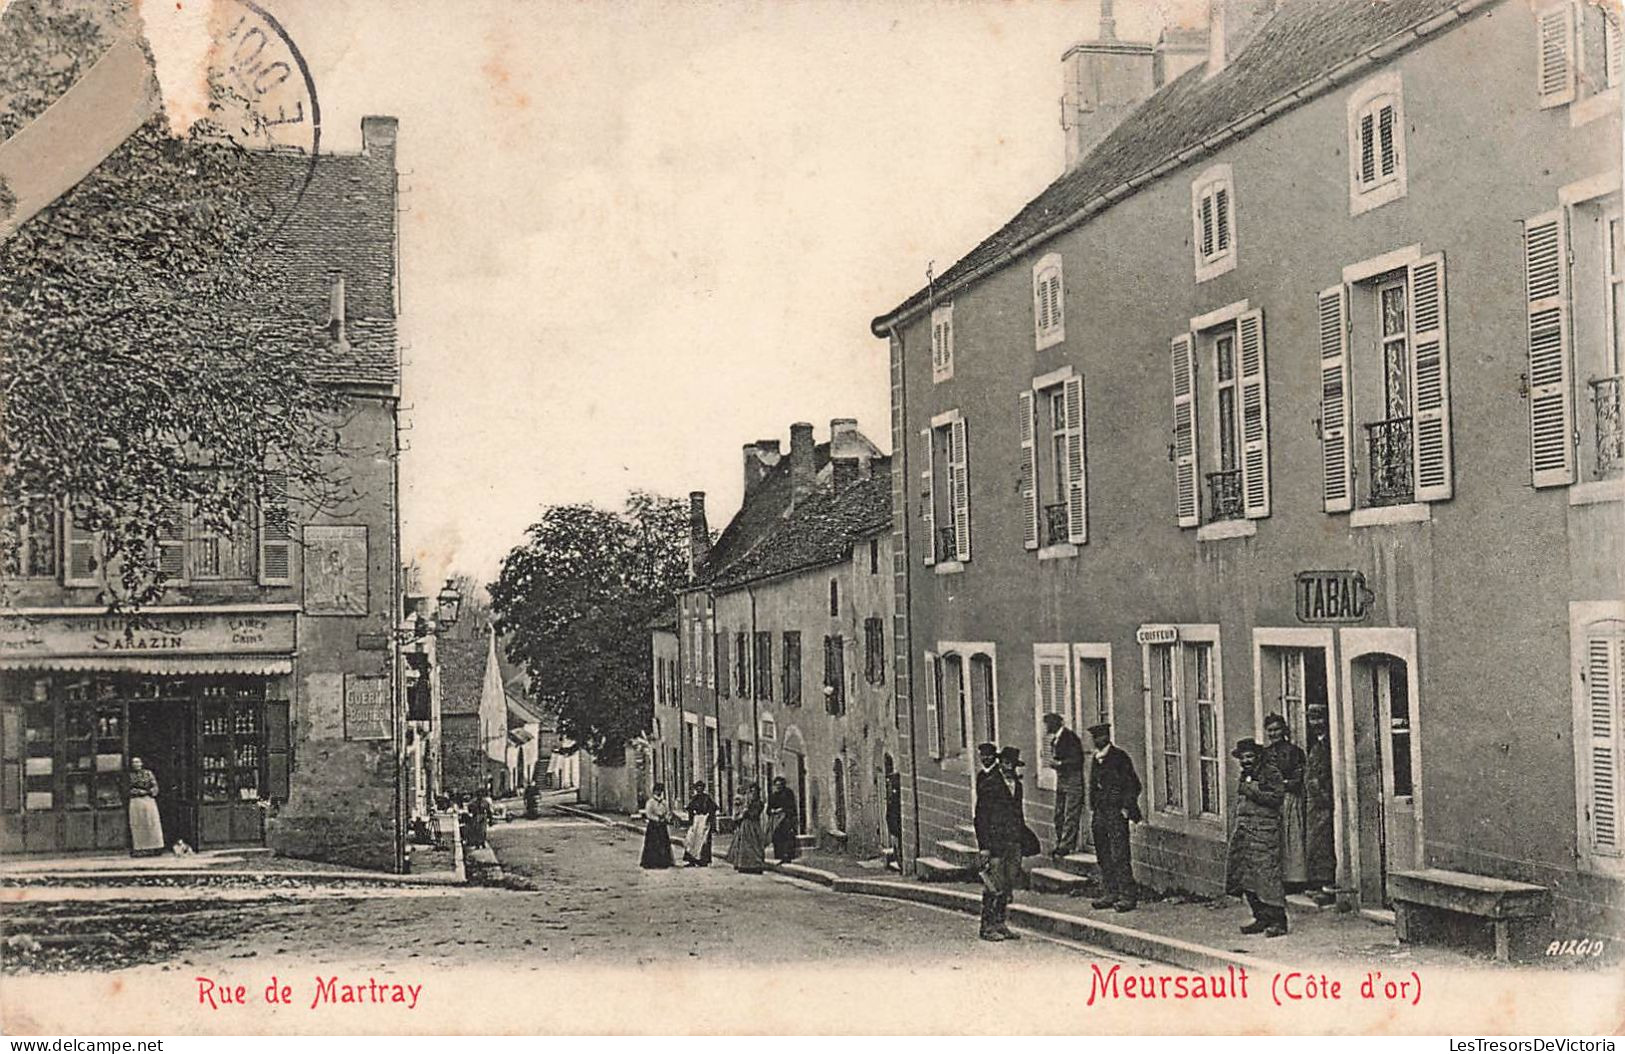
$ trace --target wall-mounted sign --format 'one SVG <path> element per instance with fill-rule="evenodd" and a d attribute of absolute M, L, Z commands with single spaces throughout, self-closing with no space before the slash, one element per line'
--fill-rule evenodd
<path fill-rule="evenodd" d="M 344 679 L 344 737 L 348 740 L 388 740 L 394 735 L 387 678 L 345 674 Z"/>
<path fill-rule="evenodd" d="M 0 618 L 0 656 L 75 656 L 113 654 L 207 655 L 220 653 L 291 654 L 295 646 L 295 618 L 292 612 L 263 612 L 244 607 L 241 611 L 189 613 L 174 610 L 111 616 L 99 610 L 82 615 L 14 616 Z"/>
<path fill-rule="evenodd" d="M 357 650 L 366 651 L 383 651 L 388 650 L 390 642 L 390 634 L 380 632 L 364 632 L 357 634 L 356 643 Z"/>
<path fill-rule="evenodd" d="M 1365 620 L 1375 596 L 1368 588 L 1363 573 L 1351 570 L 1300 571 L 1295 578 L 1296 614 L 1299 621 L 1306 623 L 1355 623 Z"/>
<path fill-rule="evenodd" d="M 340 615 L 366 615 L 368 605 L 368 542 L 366 526 L 339 526 L 311 525 L 303 529 L 304 550 L 303 573 L 305 614 L 315 616 Z"/>
<path fill-rule="evenodd" d="M 1172 625 L 1144 625 L 1137 630 L 1136 641 L 1141 645 L 1150 645 L 1171 644 L 1177 642 L 1179 636 L 1177 627 Z"/>

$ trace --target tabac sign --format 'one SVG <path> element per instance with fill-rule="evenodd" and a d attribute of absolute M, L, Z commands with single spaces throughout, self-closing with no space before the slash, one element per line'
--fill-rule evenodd
<path fill-rule="evenodd" d="M 1363 572 L 1350 570 L 1300 571 L 1295 577 L 1296 601 L 1296 615 L 1300 622 L 1314 624 L 1345 624 L 1361 622 L 1366 618 L 1375 596 L 1368 588 Z"/>

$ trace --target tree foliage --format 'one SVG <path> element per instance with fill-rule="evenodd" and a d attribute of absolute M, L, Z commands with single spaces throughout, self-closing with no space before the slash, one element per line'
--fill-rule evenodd
<path fill-rule="evenodd" d="M 526 542 L 510 551 L 490 595 L 498 631 L 506 637 L 509 658 L 528 669 L 532 695 L 559 719 L 560 732 L 608 764 L 619 760 L 626 745 L 649 730 L 652 721 L 650 619 L 670 606 L 686 578 L 687 516 L 680 501 L 634 491 L 620 513 L 579 504 L 550 506 L 526 532 Z"/>
<path fill-rule="evenodd" d="M 163 593 L 158 541 L 176 535 L 187 507 L 213 530 L 231 533 L 250 515 L 256 497 L 286 480 L 307 508 L 340 506 L 352 493 L 341 470 L 344 397 L 311 369 L 328 353 L 330 336 L 309 307 L 292 304 L 266 247 L 289 203 L 288 160 L 243 149 L 218 119 L 201 120 L 183 136 L 174 135 L 161 114 L 146 123 L 86 178 L 0 244 L 0 503 L 10 510 L 5 540 L 15 544 L 15 524 L 44 510 L 67 510 L 81 529 L 103 533 L 110 605 L 140 605 Z M 19 0 L 0 17 L 0 128 L 9 134 L 40 111 L 111 43 L 123 4 L 102 4 L 111 13 L 98 21 L 83 0 Z M 216 115 L 229 112 L 226 89 L 216 87 Z"/>

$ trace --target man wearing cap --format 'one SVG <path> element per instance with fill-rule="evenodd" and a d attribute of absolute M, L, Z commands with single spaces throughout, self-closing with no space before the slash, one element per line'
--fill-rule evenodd
<path fill-rule="evenodd" d="M 1143 820 L 1138 801 L 1141 785 L 1129 755 L 1111 743 L 1109 724 L 1098 724 L 1089 728 L 1094 747 L 1093 762 L 1090 768 L 1089 789 L 1092 834 L 1101 874 L 1102 895 L 1092 902 L 1097 909 L 1112 908 L 1120 912 L 1133 911 L 1137 904 L 1130 852 L 1128 823 Z"/>
<path fill-rule="evenodd" d="M 1250 737 L 1239 740 L 1231 755 L 1241 761 L 1235 824 L 1228 849 L 1226 890 L 1233 895 L 1244 895 L 1254 916 L 1252 922 L 1241 927 L 1242 934 L 1262 933 L 1267 937 L 1280 937 L 1288 931 L 1281 868 L 1281 807 L 1286 794 L 1284 781 L 1278 770 L 1265 757 L 1263 747 Z"/>
<path fill-rule="evenodd" d="M 980 934 L 982 940 L 997 941 L 1017 938 L 1009 930 L 1005 919 L 1007 907 L 1020 874 L 1021 846 L 1023 824 L 1015 794 L 1014 768 L 1020 765 L 1019 754 L 1010 765 L 1001 764 L 997 745 L 983 742 L 977 749 L 980 768 L 977 774 L 974 822 L 978 845 L 979 872 L 983 885 Z"/>
<path fill-rule="evenodd" d="M 1061 714 L 1047 713 L 1043 716 L 1044 728 L 1050 739 L 1050 760 L 1046 763 L 1056 772 L 1056 786 L 1054 803 L 1055 841 L 1051 854 L 1058 858 L 1068 855 L 1077 848 L 1085 785 L 1085 754 L 1081 739 L 1071 730 L 1065 727 Z"/>
<path fill-rule="evenodd" d="M 1328 711 L 1324 704 L 1311 704 L 1306 711 L 1307 739 L 1308 743 L 1304 772 L 1304 812 L 1306 871 L 1311 895 L 1324 907 L 1336 898 L 1326 891 L 1336 883 L 1336 852 L 1334 826 L 1334 785 L 1328 724 Z"/>

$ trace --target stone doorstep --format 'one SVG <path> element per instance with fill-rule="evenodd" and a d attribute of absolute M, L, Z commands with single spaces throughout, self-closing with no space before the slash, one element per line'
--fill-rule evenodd
<path fill-rule="evenodd" d="M 1091 878 L 1098 873 L 1098 860 L 1095 853 L 1079 851 L 1069 854 L 1055 862 L 1055 866 L 1060 869 L 1085 878 Z"/>
<path fill-rule="evenodd" d="M 979 851 L 974 845 L 951 840 L 943 840 L 935 843 L 939 857 L 958 867 L 966 869 L 975 869 L 979 863 Z"/>
<path fill-rule="evenodd" d="M 938 857 L 920 857 L 915 860 L 916 873 L 922 882 L 965 882 L 974 880 L 974 872 L 968 868 L 959 866 Z"/>
<path fill-rule="evenodd" d="M 1076 890 L 1085 890 L 1092 887 L 1093 883 L 1089 878 L 1067 871 L 1044 867 L 1033 867 L 1029 873 L 1031 887 L 1035 892 L 1069 894 Z"/>

